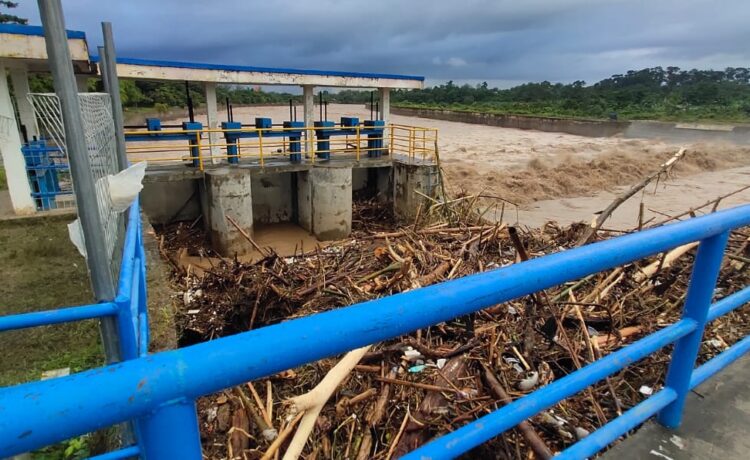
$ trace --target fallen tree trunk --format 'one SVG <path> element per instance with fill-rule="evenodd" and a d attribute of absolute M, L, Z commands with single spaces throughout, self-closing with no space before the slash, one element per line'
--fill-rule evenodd
<path fill-rule="evenodd" d="M 317 386 L 307 393 L 300 395 L 289 400 L 290 409 L 292 413 L 304 413 L 299 426 L 283 457 L 284 460 L 293 460 L 299 457 L 314 427 L 319 414 L 326 403 L 338 386 L 351 372 L 354 367 L 371 347 L 369 345 L 349 352 L 330 370 Z"/>

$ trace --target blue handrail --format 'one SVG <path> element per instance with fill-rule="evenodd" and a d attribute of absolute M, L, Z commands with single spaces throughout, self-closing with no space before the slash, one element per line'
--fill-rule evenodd
<path fill-rule="evenodd" d="M 562 453 L 566 458 L 580 458 L 594 453 L 642 421 L 659 412 L 671 420 L 659 420 L 674 427 L 674 413 L 679 418 L 687 391 L 750 349 L 748 337 L 694 371 L 697 348 L 705 323 L 746 303 L 750 297 L 748 287 L 709 307 L 729 231 L 750 224 L 750 204 L 675 224 L 651 229 L 428 287 L 290 321 L 185 348 L 146 356 L 61 378 L 0 389 L 0 456 L 12 455 L 121 422 L 134 419 L 137 426 L 139 454 L 144 458 L 202 458 L 195 403 L 197 397 L 297 366 L 397 336 L 655 254 L 696 240 L 700 242 L 682 319 L 439 439 L 409 454 L 407 458 L 452 458 L 512 427 L 523 420 L 669 344 L 677 343 L 665 388 Z M 147 335 L 139 318 L 145 314 L 145 274 L 139 222 L 132 213 L 123 258 L 117 305 L 123 307 L 118 315 L 136 346 Z"/>

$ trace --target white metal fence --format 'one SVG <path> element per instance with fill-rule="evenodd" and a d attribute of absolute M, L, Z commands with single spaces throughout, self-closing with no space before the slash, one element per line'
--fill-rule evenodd
<path fill-rule="evenodd" d="M 106 93 L 79 93 L 79 100 L 90 168 L 95 184 L 97 206 L 105 237 L 107 252 L 113 267 L 113 273 L 117 273 L 116 249 L 121 242 L 124 226 L 124 217 L 113 209 L 109 188 L 108 176 L 118 174 L 115 134 L 110 96 Z M 68 158 L 66 148 L 65 135 L 59 98 L 55 93 L 32 93 L 27 96 L 34 109 L 37 120 L 44 137 L 60 149 L 66 162 Z M 74 205 L 73 195 L 69 195 L 70 199 Z"/>

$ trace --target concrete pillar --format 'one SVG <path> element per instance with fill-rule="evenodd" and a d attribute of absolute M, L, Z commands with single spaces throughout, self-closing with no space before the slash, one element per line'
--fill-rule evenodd
<path fill-rule="evenodd" d="M 316 166 L 305 172 L 298 172 L 298 224 L 315 235 L 320 240 L 334 240 L 347 237 L 351 233 L 352 211 L 352 169 L 348 167 Z"/>
<path fill-rule="evenodd" d="M 35 204 L 32 198 L 26 170 L 25 161 L 21 149 L 21 139 L 11 99 L 5 67 L 0 66 L 0 152 L 2 156 L 11 202 L 15 213 L 22 215 L 34 214 L 36 210 Z"/>
<path fill-rule="evenodd" d="M 77 88 L 79 93 L 87 93 L 88 91 L 88 83 L 89 75 L 77 74 L 75 76 Z"/>
<path fill-rule="evenodd" d="M 431 165 L 411 164 L 393 161 L 394 213 L 400 220 L 411 221 L 415 220 L 420 204 L 423 209 L 419 212 L 424 212 L 427 206 L 433 204 L 430 200 L 416 193 L 415 190 L 427 196 L 435 198 L 439 195 L 440 177 L 437 165 Z"/>
<path fill-rule="evenodd" d="M 387 126 L 390 122 L 390 88 L 379 88 L 379 101 L 380 117 L 385 123 Z"/>
<path fill-rule="evenodd" d="M 27 96 L 30 91 L 29 87 L 28 74 L 27 69 L 10 69 L 10 75 L 15 99 L 19 117 L 21 124 L 25 126 L 27 134 L 29 140 L 39 136 L 39 132 L 33 108 Z"/>
<path fill-rule="evenodd" d="M 216 92 L 216 83 L 210 82 L 206 82 L 204 85 L 207 113 L 207 125 L 209 129 L 217 129 L 219 125 Z M 222 154 L 219 145 L 212 145 L 210 149 L 213 165 L 221 162 L 221 158 L 217 158 Z M 210 144 L 216 144 L 220 143 L 220 133 L 216 132 L 209 132 L 209 138 Z"/>
<path fill-rule="evenodd" d="M 253 246 L 241 232 L 226 218 L 231 217 L 246 234 L 253 236 L 253 221 L 251 175 L 248 171 L 225 168 L 205 170 L 205 176 L 202 201 L 204 219 L 208 219 L 208 228 L 213 248 L 223 255 L 228 256 L 247 254 L 253 250 Z"/>
<path fill-rule="evenodd" d="M 314 108 L 314 87 L 311 85 L 303 85 L 303 95 L 304 121 L 305 127 L 314 127 L 314 122 L 315 111 Z M 312 131 L 306 131 L 306 137 L 305 148 L 308 158 L 312 153 L 310 152 L 314 151 L 314 135 L 312 135 Z"/>

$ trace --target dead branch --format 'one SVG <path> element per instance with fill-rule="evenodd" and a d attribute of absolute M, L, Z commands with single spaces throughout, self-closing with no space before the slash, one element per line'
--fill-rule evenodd
<path fill-rule="evenodd" d="M 627 200 L 645 187 L 654 180 L 669 172 L 676 162 L 680 160 L 686 152 L 686 148 L 681 148 L 675 155 L 661 165 L 657 171 L 632 187 L 624 193 L 620 195 L 595 218 L 590 227 L 587 228 L 576 244 L 578 246 L 588 243 L 604 223 L 619 206 Z"/>
<path fill-rule="evenodd" d="M 284 460 L 296 460 L 302 452 L 303 448 L 313 429 L 318 416 L 323 407 L 338 386 L 351 372 L 354 367 L 371 347 L 369 345 L 349 352 L 334 366 L 315 388 L 307 393 L 295 397 L 288 401 L 291 414 L 305 412 L 299 426 L 283 457 Z"/>

